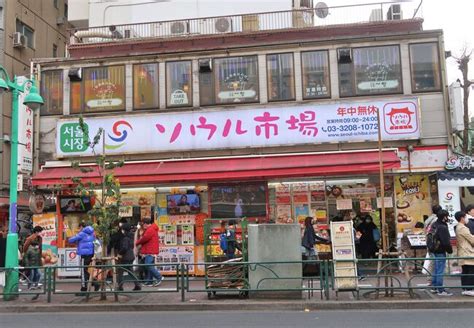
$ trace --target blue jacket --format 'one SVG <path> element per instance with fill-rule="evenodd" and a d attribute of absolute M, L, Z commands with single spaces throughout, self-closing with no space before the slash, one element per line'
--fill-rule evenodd
<path fill-rule="evenodd" d="M 78 243 L 77 248 L 77 254 L 82 256 L 93 255 L 94 255 L 94 246 L 93 242 L 95 238 L 94 233 L 94 229 L 90 226 L 86 226 L 83 230 L 76 235 L 72 237 L 68 240 L 70 244 L 71 243 Z"/>

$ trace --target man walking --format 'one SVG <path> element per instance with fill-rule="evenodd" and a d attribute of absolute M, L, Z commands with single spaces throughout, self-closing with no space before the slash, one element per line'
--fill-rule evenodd
<path fill-rule="evenodd" d="M 457 248 L 458 256 L 463 258 L 459 260 L 459 265 L 462 267 L 461 284 L 463 288 L 462 295 L 465 296 L 474 296 L 472 289 L 474 285 L 474 236 L 470 233 L 468 228 L 465 226 L 466 222 L 466 214 L 461 211 L 455 213 L 455 218 L 458 222 L 458 225 L 456 226 Z"/>
<path fill-rule="evenodd" d="M 130 230 L 131 230 L 130 224 L 126 222 L 121 224 L 121 231 L 120 238 L 117 243 L 118 243 L 118 264 L 121 265 L 121 264 L 125 265 L 124 267 L 120 266 L 118 268 L 118 290 L 123 291 L 124 278 L 123 277 L 125 271 L 127 271 L 130 277 L 133 270 L 132 264 L 135 257 L 134 254 L 134 237 Z M 134 282 L 135 286 L 133 290 L 138 291 L 142 289 L 137 279 L 135 277 Z"/>
<path fill-rule="evenodd" d="M 445 269 L 446 261 L 446 253 L 452 254 L 453 250 L 450 241 L 450 236 L 448 228 L 449 213 L 444 210 L 438 211 L 438 220 L 432 225 L 432 229 L 434 236 L 435 243 L 436 247 L 433 251 L 434 259 L 434 272 L 432 282 L 432 287 L 431 292 L 435 293 L 439 296 L 452 296 L 452 294 L 445 290 L 443 286 L 443 277 Z"/>
<path fill-rule="evenodd" d="M 82 270 L 81 279 L 81 292 L 87 291 L 87 284 L 90 278 L 90 274 L 88 270 L 88 267 L 92 261 L 94 254 L 94 231 L 93 227 L 87 225 L 83 222 L 79 223 L 80 232 L 76 235 L 68 239 L 69 243 L 77 243 L 77 255 L 81 255 L 81 266 L 83 266 Z M 97 292 L 99 286 L 98 283 L 95 287 Z"/>
<path fill-rule="evenodd" d="M 434 205 L 433 207 L 432 205 L 432 213 L 424 223 L 424 229 L 425 237 L 431 231 L 432 227 L 433 224 L 437 221 L 438 217 L 437 218 L 437 213 L 442 210 L 442 207 L 438 205 Z M 426 270 L 428 275 L 428 285 L 431 285 L 432 279 L 433 278 L 429 276 L 434 274 L 434 261 L 430 260 L 434 257 L 432 253 L 427 249 L 427 258 L 428 258 L 425 262 L 423 266 Z"/>
<path fill-rule="evenodd" d="M 144 258 L 144 262 L 147 266 L 146 267 L 146 278 L 147 282 L 143 285 L 148 286 L 156 286 L 160 285 L 162 281 L 162 277 L 160 273 L 156 268 L 154 264 L 155 260 L 155 256 L 159 255 L 159 240 L 158 236 L 159 228 L 150 218 L 143 219 L 143 226 L 145 230 L 143 235 L 136 243 L 137 246 L 141 245 L 140 253 Z M 153 282 L 153 278 L 157 279 Z"/>

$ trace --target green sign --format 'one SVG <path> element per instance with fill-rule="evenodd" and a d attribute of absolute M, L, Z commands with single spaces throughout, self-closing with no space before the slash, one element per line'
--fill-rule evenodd
<path fill-rule="evenodd" d="M 62 152 L 67 153 L 72 153 L 83 152 L 87 150 L 87 142 L 85 138 L 84 134 L 80 127 L 79 123 L 66 123 L 60 126 L 60 148 Z M 84 123 L 86 130 L 88 130 L 88 124 Z"/>

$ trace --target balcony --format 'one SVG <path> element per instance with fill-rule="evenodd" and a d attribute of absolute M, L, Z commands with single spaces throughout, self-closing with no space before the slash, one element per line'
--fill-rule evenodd
<path fill-rule="evenodd" d="M 179 20 L 117 25 L 85 28 L 70 30 L 69 48 L 72 49 L 86 45 L 117 43 L 157 40 L 163 41 L 181 39 L 189 39 L 212 36 L 231 36 L 266 32 L 289 31 L 306 29 L 325 28 L 333 26 L 348 26 L 356 24 L 391 22 L 421 18 L 421 2 L 386 2 L 328 7 L 316 5 L 313 9 L 294 10 L 225 16 L 197 18 Z"/>

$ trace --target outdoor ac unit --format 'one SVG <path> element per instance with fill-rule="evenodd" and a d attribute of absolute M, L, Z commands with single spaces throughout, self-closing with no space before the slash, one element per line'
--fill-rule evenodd
<path fill-rule="evenodd" d="M 26 46 L 27 42 L 27 37 L 21 33 L 19 32 L 15 32 L 13 35 L 13 46 L 16 48 L 23 48 Z"/>
<path fill-rule="evenodd" d="M 352 53 L 351 48 L 341 48 L 337 49 L 337 57 L 338 63 L 342 64 L 345 63 L 351 63 L 352 61 Z"/>
<path fill-rule="evenodd" d="M 60 17 L 57 17 L 56 22 L 57 25 L 61 25 L 65 24 L 66 20 L 66 17 L 62 16 L 58 16 Z"/>
<path fill-rule="evenodd" d="M 402 18 L 402 14 L 401 5 L 399 4 L 395 4 L 390 6 L 388 11 L 387 14 L 387 20 L 401 20 Z"/>
<path fill-rule="evenodd" d="M 218 33 L 223 33 L 232 32 L 232 20 L 229 18 L 222 17 L 224 18 L 219 18 L 214 21 L 214 23 L 215 31 Z"/>
<path fill-rule="evenodd" d="M 170 25 L 170 34 L 175 35 L 187 34 L 189 31 L 188 24 L 185 22 L 172 22 Z"/>

